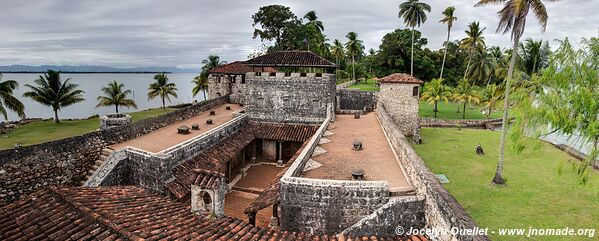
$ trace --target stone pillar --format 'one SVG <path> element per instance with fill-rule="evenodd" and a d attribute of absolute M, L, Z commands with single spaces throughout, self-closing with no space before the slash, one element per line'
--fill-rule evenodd
<path fill-rule="evenodd" d="M 252 163 L 255 163 L 255 161 L 257 157 L 257 147 L 256 142 L 257 141 L 253 140 L 248 147 L 249 147 L 249 153 L 250 159 Z"/>
<path fill-rule="evenodd" d="M 273 210 L 272 212 L 273 214 L 271 218 L 269 226 L 274 227 L 278 227 L 279 225 L 278 207 L 278 204 L 273 204 Z"/>
<path fill-rule="evenodd" d="M 277 165 L 283 165 L 282 154 L 282 149 L 283 147 L 282 142 L 277 142 L 278 147 L 277 158 Z"/>

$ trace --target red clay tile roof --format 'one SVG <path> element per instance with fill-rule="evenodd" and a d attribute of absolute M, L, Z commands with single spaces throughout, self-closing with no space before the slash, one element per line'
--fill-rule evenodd
<path fill-rule="evenodd" d="M 253 130 L 250 125 L 248 125 L 237 132 L 221 141 L 191 160 L 183 162 L 174 168 L 172 172 L 175 179 L 166 185 L 167 189 L 177 198 L 180 199 L 186 196 L 190 191 L 191 185 L 195 182 L 197 175 L 193 170 L 198 169 L 202 169 L 217 172 L 219 172 L 225 163 L 235 156 L 237 152 L 249 144 L 254 138 Z"/>
<path fill-rule="evenodd" d="M 259 123 L 253 123 L 255 126 L 255 134 L 256 138 L 272 140 L 284 141 L 288 141 L 303 142 L 307 140 L 312 137 L 319 127 L 320 126 L 314 125 L 291 124 L 271 123 L 265 123 L 261 122 Z"/>
<path fill-rule="evenodd" d="M 311 235 L 303 233 L 282 231 L 269 228 L 259 228 L 235 218 L 227 217 L 212 219 L 205 215 L 196 215 L 191 212 L 191 207 L 171 200 L 134 186 L 92 188 L 86 187 L 54 187 L 40 190 L 25 198 L 8 205 L 0 209 L 0 240 L 38 240 L 42 239 L 59 240 L 173 240 L 351 240 L 399 240 L 403 239 L 399 237 L 382 238 L 370 237 L 340 237 L 321 235 Z"/>
<path fill-rule="evenodd" d="M 253 71 L 252 67 L 247 65 L 242 61 L 236 61 L 231 63 L 223 65 L 223 66 L 215 68 L 209 71 L 209 73 L 214 74 L 236 74 L 234 75 L 244 74 L 248 72 L 253 72 Z M 266 68 L 265 67 L 264 72 L 276 72 L 278 71 L 274 68 Z"/>
<path fill-rule="evenodd" d="M 408 74 L 402 73 L 395 73 L 379 79 L 378 81 L 381 83 L 399 83 L 416 84 L 420 84 L 424 83 L 424 82 Z"/>
<path fill-rule="evenodd" d="M 337 66 L 330 61 L 327 60 L 316 54 L 309 51 L 301 51 L 295 50 L 293 51 L 279 51 L 267 54 L 245 61 L 245 64 L 252 66 L 258 66 L 281 67 L 313 67 L 334 68 Z"/>
<path fill-rule="evenodd" d="M 189 194 L 191 186 L 197 178 L 197 174 L 192 171 L 195 169 L 202 169 L 215 172 L 219 172 L 223 166 L 241 150 L 253 140 L 259 138 L 283 141 L 291 141 L 304 142 L 314 135 L 318 127 L 313 125 L 285 124 L 264 123 L 252 122 L 242 127 L 239 131 L 216 144 L 193 159 L 183 162 L 174 168 L 172 172 L 175 179 L 166 184 L 166 188 L 179 200 Z"/>

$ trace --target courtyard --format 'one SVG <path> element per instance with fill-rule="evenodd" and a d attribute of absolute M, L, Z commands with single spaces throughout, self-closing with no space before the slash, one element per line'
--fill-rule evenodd
<path fill-rule="evenodd" d="M 320 179 L 343 180 L 352 180 L 352 170 L 357 169 L 361 169 L 365 171 L 364 180 L 369 181 L 387 181 L 393 191 L 405 192 L 413 189 L 412 185 L 406 176 L 394 153 L 391 148 L 383 131 L 379 123 L 375 113 L 368 113 L 355 120 L 354 115 L 337 115 L 335 122 L 330 124 L 329 129 L 321 141 L 320 147 L 327 151 L 319 155 L 313 155 L 312 159 L 323 166 L 304 172 L 303 177 Z M 363 150 L 353 150 L 353 141 L 361 141 L 363 144 Z"/>

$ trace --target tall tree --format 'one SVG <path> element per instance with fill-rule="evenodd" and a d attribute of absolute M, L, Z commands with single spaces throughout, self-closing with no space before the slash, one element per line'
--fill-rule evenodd
<path fill-rule="evenodd" d="M 55 123 L 59 123 L 58 111 L 62 108 L 79 102 L 84 101 L 83 95 L 85 92 L 79 89 L 77 84 L 70 83 L 70 78 L 62 81 L 59 71 L 48 70 L 43 76 L 41 75 L 34 81 L 35 85 L 24 85 L 31 90 L 23 94 L 23 95 L 30 98 L 39 103 L 46 106 L 51 106 L 54 112 L 54 119 Z"/>
<path fill-rule="evenodd" d="M 253 23 L 252 27 L 260 26 L 260 28 L 255 28 L 253 35 L 253 38 L 260 37 L 262 41 L 266 40 L 271 41 L 275 40 L 275 48 L 282 44 L 282 36 L 285 31 L 289 29 L 291 23 L 296 23 L 297 19 L 296 15 L 291 11 L 289 7 L 284 6 L 280 5 L 268 5 L 260 8 L 258 12 L 252 15 Z"/>
<path fill-rule="evenodd" d="M 468 28 L 465 32 L 467 36 L 466 38 L 462 39 L 460 44 L 463 48 L 468 49 L 469 53 L 468 62 L 466 69 L 464 73 L 464 78 L 466 78 L 468 73 L 473 55 L 477 48 L 484 47 L 485 43 L 485 37 L 482 35 L 486 27 L 481 29 L 479 22 L 472 21 L 468 26 Z"/>
<path fill-rule="evenodd" d="M 453 93 L 452 98 L 455 101 L 459 103 L 463 103 L 463 109 L 462 111 L 463 119 L 465 119 L 466 104 L 480 104 L 481 98 L 475 90 L 473 85 L 469 83 L 468 79 L 464 78 L 458 82 L 458 85 L 453 89 Z"/>
<path fill-rule="evenodd" d="M 311 25 L 315 27 L 315 29 L 319 30 L 320 32 L 324 31 L 324 26 L 322 22 L 323 21 L 318 20 L 318 18 L 315 11 L 313 10 L 311 10 L 304 15 L 304 19 L 308 20 L 307 25 Z"/>
<path fill-rule="evenodd" d="M 429 82 L 425 84 L 422 95 L 421 95 L 420 99 L 430 104 L 433 104 L 433 110 L 435 119 L 437 117 L 438 107 L 438 102 L 441 101 L 448 102 L 448 98 L 451 97 L 451 93 L 448 89 L 443 83 L 443 79 L 434 79 Z"/>
<path fill-rule="evenodd" d="M 205 100 L 207 98 L 206 93 L 207 88 L 208 90 L 208 80 L 200 77 L 201 76 L 196 76 L 192 81 L 192 82 L 194 85 L 193 89 L 192 90 L 192 94 L 194 97 L 198 94 L 200 90 L 203 91 L 204 96 Z"/>
<path fill-rule="evenodd" d="M 549 46 L 547 41 L 543 42 L 542 40 L 536 41 L 530 38 L 529 38 L 519 45 L 518 54 L 520 61 L 521 70 L 528 74 L 530 76 L 537 73 L 548 65 L 550 51 Z"/>
<path fill-rule="evenodd" d="M 504 89 L 502 85 L 488 84 L 484 90 L 482 97 L 482 101 L 487 109 L 486 114 L 487 117 L 489 117 L 495 108 L 495 107 L 499 102 L 503 100 Z"/>
<path fill-rule="evenodd" d="M 0 113 L 4 116 L 5 120 L 8 120 L 7 109 L 16 112 L 20 118 L 25 118 L 24 106 L 22 102 L 21 102 L 13 95 L 13 91 L 19 86 L 18 82 L 14 80 L 8 80 L 4 81 L 0 81 Z M 2 79 L 2 75 L 0 72 L 0 80 Z"/>
<path fill-rule="evenodd" d="M 202 64 L 203 64 L 201 71 L 200 77 L 203 79 L 207 79 L 209 71 L 215 68 L 220 67 L 226 64 L 228 62 L 224 61 L 221 61 L 219 56 L 217 55 L 209 55 L 207 59 L 202 60 Z"/>
<path fill-rule="evenodd" d="M 414 75 L 413 71 L 414 53 L 414 31 L 416 26 L 420 27 L 420 24 L 426 22 L 427 18 L 425 11 L 430 12 L 432 8 L 428 4 L 421 2 L 418 0 L 409 0 L 399 5 L 399 9 L 398 17 L 404 19 L 405 26 L 411 27 L 412 31 L 412 38 L 411 61 L 411 75 Z"/>
<path fill-rule="evenodd" d="M 132 107 L 137 109 L 137 105 L 133 99 L 128 98 L 129 95 L 131 95 L 132 91 L 128 89 L 123 91 L 124 84 L 118 83 L 115 79 L 114 81 L 108 84 L 109 85 L 104 87 L 100 90 L 107 95 L 103 96 L 98 96 L 97 99 L 99 102 L 96 106 L 96 108 L 103 106 L 108 106 L 115 105 L 115 112 L 119 114 L 119 106 Z"/>
<path fill-rule="evenodd" d="M 505 156 L 505 141 L 507 130 L 507 123 L 509 108 L 509 98 L 511 81 L 516 61 L 518 43 L 525 30 L 526 17 L 531 9 L 542 27 L 542 31 L 546 31 L 548 16 L 544 5 L 543 0 L 481 0 L 474 5 L 476 7 L 494 4 L 503 4 L 503 8 L 497 12 L 500 19 L 496 32 L 503 31 L 504 34 L 511 31 L 511 39 L 513 43 L 512 49 L 514 53 L 512 54 L 505 84 L 504 111 L 502 119 L 502 129 L 500 143 L 500 153 L 497 168 L 492 182 L 498 185 L 502 185 L 506 183 L 503 177 L 503 164 Z M 556 0 L 544 0 L 547 1 L 558 1 Z"/>
<path fill-rule="evenodd" d="M 170 83 L 167 75 L 163 72 L 155 75 L 154 78 L 155 82 L 150 85 L 148 95 L 148 99 L 153 99 L 159 96 L 162 100 L 162 106 L 164 110 L 166 109 L 165 100 L 171 101 L 170 96 L 178 97 L 176 92 L 177 90 L 175 83 Z"/>
<path fill-rule="evenodd" d="M 475 52 L 472 56 L 473 59 L 468 73 L 467 74 L 468 79 L 472 80 L 472 86 L 476 86 L 477 81 L 483 81 L 488 79 L 494 69 L 494 59 L 490 54 L 487 49 L 482 48 L 482 46 L 476 49 Z"/>
<path fill-rule="evenodd" d="M 331 48 L 331 52 L 332 54 L 335 58 L 337 67 L 336 71 L 336 75 L 339 75 L 338 70 L 339 72 L 340 64 L 340 60 L 344 58 L 345 56 L 344 46 L 343 45 L 340 40 L 336 39 L 335 39 Z"/>
<path fill-rule="evenodd" d="M 569 138 L 574 138 L 582 143 L 589 143 L 590 151 L 585 160 L 578 165 L 577 172 L 580 184 L 586 184 L 592 170 L 590 166 L 599 156 L 599 38 L 582 39 L 579 50 L 575 50 L 568 39 L 560 41 L 560 45 L 553 55 L 548 66 L 539 76 L 534 75 L 531 81 L 535 84 L 531 86 L 535 89 L 523 88 L 515 90 L 513 99 L 519 101 L 514 110 L 518 113 L 513 129 L 513 137 L 517 140 L 525 134 L 537 137 L 550 133 L 557 132 Z M 538 85 L 543 90 L 536 90 Z"/>
<path fill-rule="evenodd" d="M 349 32 L 346 36 L 347 39 L 348 37 L 348 41 L 345 45 L 348 54 L 352 56 L 351 62 L 352 64 L 352 79 L 356 81 L 355 68 L 355 61 L 356 55 L 361 54 L 363 51 L 364 47 L 361 40 L 358 39 L 358 34 L 354 32 Z"/>
<path fill-rule="evenodd" d="M 445 62 L 447 54 L 447 46 L 449 42 L 451 30 L 454 21 L 457 21 L 457 17 L 454 16 L 455 8 L 456 7 L 450 6 L 452 7 L 447 7 L 443 12 L 443 19 L 440 20 L 441 23 L 443 23 L 447 24 L 448 28 L 447 35 L 447 39 L 445 43 L 444 44 L 444 51 L 442 64 L 440 73 L 440 77 L 442 80 L 443 76 L 443 71 L 445 66 Z"/>

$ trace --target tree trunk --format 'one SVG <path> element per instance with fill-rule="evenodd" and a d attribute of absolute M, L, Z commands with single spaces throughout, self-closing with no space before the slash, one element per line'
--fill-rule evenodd
<path fill-rule="evenodd" d="M 448 27 L 448 31 L 446 43 L 445 44 L 445 48 L 443 58 L 442 65 L 440 73 L 440 79 L 442 79 L 443 75 L 444 65 L 446 60 L 446 56 L 447 52 L 448 44 L 450 36 L 450 27 Z"/>
<path fill-rule="evenodd" d="M 460 108 L 459 110 L 460 105 L 459 102 L 456 102 L 456 104 L 457 108 L 456 113 L 461 113 Z"/>
<path fill-rule="evenodd" d="M 163 110 L 167 109 L 165 107 L 165 99 L 166 98 L 162 97 L 162 104 Z"/>
<path fill-rule="evenodd" d="M 502 118 L 502 126 L 500 142 L 499 151 L 499 157 L 496 171 L 494 177 L 492 181 L 494 184 L 501 185 L 505 184 L 505 180 L 502 175 L 503 171 L 503 164 L 505 156 L 505 144 L 507 132 L 508 119 L 509 107 L 509 99 L 511 80 L 513 73 L 517 55 L 516 51 L 519 40 L 519 36 L 514 39 L 514 40 L 511 58 L 506 80 L 505 87 L 504 106 L 504 110 Z"/>
<path fill-rule="evenodd" d="M 60 123 L 60 121 L 58 115 L 58 109 L 55 108 L 53 109 L 54 113 L 55 118 L 54 116 L 54 122 L 56 123 Z"/>
<path fill-rule="evenodd" d="M 115 105 L 115 109 L 117 114 L 119 113 L 118 105 Z"/>
<path fill-rule="evenodd" d="M 413 71 L 414 49 L 414 26 L 412 26 L 412 33 L 411 50 L 411 76 L 413 76 Z"/>
<path fill-rule="evenodd" d="M 472 51 L 470 48 L 468 60 L 467 67 L 464 73 L 464 78 L 468 77 L 467 76 L 467 72 L 468 73 L 471 62 L 472 55 Z"/>
<path fill-rule="evenodd" d="M 204 100 L 208 100 L 207 99 L 206 89 L 201 89 L 203 90 Z"/>
<path fill-rule="evenodd" d="M 466 107 L 467 102 L 465 101 L 464 101 L 462 113 L 463 115 L 463 119 L 465 119 L 465 115 Z"/>
<path fill-rule="evenodd" d="M 353 53 L 352 56 L 352 71 L 354 83 L 356 81 L 355 68 L 355 57 Z"/>
<path fill-rule="evenodd" d="M 438 107 L 437 103 L 438 105 L 438 101 L 435 101 L 434 104 L 434 117 L 437 118 Z"/>

